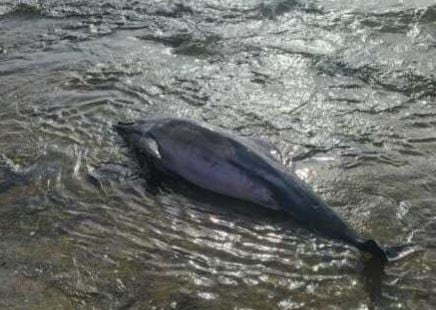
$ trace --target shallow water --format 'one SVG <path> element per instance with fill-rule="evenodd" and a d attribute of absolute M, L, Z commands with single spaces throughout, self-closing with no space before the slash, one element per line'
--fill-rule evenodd
<path fill-rule="evenodd" d="M 24 1 L 2 0 L 0 10 L 0 309 L 412 309 L 433 309 L 436 305 L 436 132 L 436 1 L 305 1 L 267 0 L 139 1 L 121 0 L 91 1 L 67 0 Z M 118 121 L 128 121 L 153 116 L 180 116 L 196 119 L 271 142 L 278 147 L 280 160 L 300 175 L 358 231 L 390 245 L 416 243 L 424 249 L 381 270 L 354 248 L 310 234 L 282 215 L 249 205 L 164 188 L 153 192 L 138 174 L 137 164 L 111 126 Z"/>

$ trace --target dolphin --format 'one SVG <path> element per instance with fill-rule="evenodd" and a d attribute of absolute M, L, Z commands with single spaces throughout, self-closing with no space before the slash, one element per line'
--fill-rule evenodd
<path fill-rule="evenodd" d="M 301 225 L 320 235 L 347 243 L 383 262 L 398 260 L 399 251 L 405 246 L 386 248 L 373 239 L 366 239 L 360 236 L 320 197 L 300 178 L 281 164 L 271 153 L 271 148 L 265 143 L 261 143 L 250 138 L 237 136 L 223 130 L 191 120 L 178 118 L 159 118 L 142 120 L 131 123 L 119 123 L 114 127 L 134 152 L 155 165 L 162 171 L 179 177 L 201 188 L 230 197 L 246 201 L 274 210 L 283 210 Z"/>

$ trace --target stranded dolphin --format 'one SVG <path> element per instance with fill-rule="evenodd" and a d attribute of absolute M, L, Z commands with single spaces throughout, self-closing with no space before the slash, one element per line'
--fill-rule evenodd
<path fill-rule="evenodd" d="M 386 249 L 374 240 L 362 238 L 346 224 L 344 220 L 329 207 L 326 202 L 316 195 L 308 185 L 293 173 L 289 171 L 275 159 L 265 145 L 243 137 L 238 137 L 219 129 L 214 129 L 206 125 L 184 119 L 167 118 L 163 119 L 148 119 L 132 123 L 120 123 L 114 127 L 136 153 L 157 164 L 165 171 L 178 176 L 195 185 L 213 192 L 254 203 L 267 208 L 285 211 L 300 224 L 321 235 L 348 243 L 363 251 L 371 253 L 375 257 L 385 262 L 396 258 L 397 254 L 394 248 Z"/>

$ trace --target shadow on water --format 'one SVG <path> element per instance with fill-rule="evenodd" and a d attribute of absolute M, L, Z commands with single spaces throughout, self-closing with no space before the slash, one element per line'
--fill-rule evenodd
<path fill-rule="evenodd" d="M 368 294 L 370 301 L 370 309 L 377 309 L 381 299 L 382 295 L 382 284 L 385 277 L 385 263 L 376 258 L 372 258 L 364 262 L 364 267 L 362 271 L 362 275 L 364 282 L 365 288 Z"/>
<path fill-rule="evenodd" d="M 387 265 L 405 258 L 416 253 L 422 252 L 424 250 L 420 246 L 413 244 L 407 244 L 399 246 L 393 247 L 386 249 L 391 256 L 390 262 L 385 262 L 373 257 L 363 262 L 364 266 L 362 272 L 362 276 L 365 288 L 368 294 L 370 302 L 369 305 L 370 309 L 379 309 L 383 308 L 383 282 L 386 278 L 385 268 Z"/>

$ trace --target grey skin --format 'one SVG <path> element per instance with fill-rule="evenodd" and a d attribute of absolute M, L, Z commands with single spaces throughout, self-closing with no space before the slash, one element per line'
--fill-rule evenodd
<path fill-rule="evenodd" d="M 164 119 L 148 119 L 132 123 L 120 123 L 114 127 L 136 153 L 157 163 L 165 170 L 180 177 L 197 186 L 213 192 L 254 203 L 267 208 L 285 211 L 300 224 L 321 235 L 348 243 L 363 251 L 371 253 L 374 257 L 384 262 L 394 259 L 395 253 L 382 247 L 378 242 L 362 238 L 346 224 L 344 220 L 329 207 L 326 202 L 316 195 L 308 185 L 293 173 L 289 171 L 272 156 L 270 150 L 266 145 L 247 138 L 235 136 L 219 129 L 214 129 L 206 125 L 184 119 L 168 118 Z"/>

